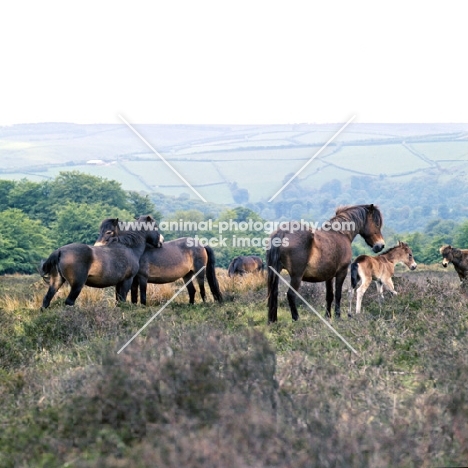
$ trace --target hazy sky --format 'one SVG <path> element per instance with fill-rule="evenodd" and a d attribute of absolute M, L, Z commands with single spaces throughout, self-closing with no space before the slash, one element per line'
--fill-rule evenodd
<path fill-rule="evenodd" d="M 132 123 L 230 123 L 234 124 L 344 122 L 356 114 L 356 122 L 468 122 L 467 64 L 468 30 L 463 2 L 323 2 L 228 1 L 167 1 L 161 2 L 63 2 L 3 2 L 0 8 L 0 124 L 59 121 L 80 123 L 119 122 L 118 113 Z"/>

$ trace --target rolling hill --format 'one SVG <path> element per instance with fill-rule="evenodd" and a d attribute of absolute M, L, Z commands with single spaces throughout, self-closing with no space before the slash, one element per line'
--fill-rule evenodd
<path fill-rule="evenodd" d="M 300 170 L 335 133 L 342 124 L 296 124 L 292 125 L 247 126 L 209 125 L 134 125 L 135 129 L 207 200 L 227 204 L 234 203 L 234 189 L 246 189 L 249 202 L 267 201 L 282 186 L 287 175 Z M 186 194 L 197 197 L 160 158 L 124 124 L 104 125 L 83 125 L 59 123 L 45 123 L 0 127 L 0 177 L 11 179 L 27 178 L 37 181 L 52 178 L 64 170 L 77 170 L 119 181 L 124 189 L 175 195 Z M 448 179 L 456 175 L 468 178 L 468 124 L 367 124 L 353 123 L 331 143 L 298 177 L 297 182 L 302 187 L 319 187 L 331 180 L 347 181 L 354 175 L 398 181 L 407 181 L 416 176 L 435 175 Z"/>

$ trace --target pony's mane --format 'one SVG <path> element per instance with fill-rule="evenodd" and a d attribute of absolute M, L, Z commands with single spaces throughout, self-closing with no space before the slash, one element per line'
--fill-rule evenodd
<path fill-rule="evenodd" d="M 462 258 L 464 252 L 467 252 L 468 250 L 461 249 L 453 247 L 450 245 L 443 245 L 439 250 L 440 254 L 444 256 L 444 255 L 448 255 L 450 253 L 452 254 L 453 258 L 458 258 L 456 259 Z"/>
<path fill-rule="evenodd" d="M 395 250 L 395 249 L 403 247 L 404 248 L 409 248 L 408 244 L 407 244 L 403 242 L 401 244 L 397 245 L 394 246 L 389 248 L 385 251 L 380 253 L 379 256 L 387 254 Z"/>
<path fill-rule="evenodd" d="M 117 236 L 113 237 L 114 241 L 123 245 L 127 247 L 134 247 L 146 243 L 146 232 L 138 231 L 120 231 Z"/>
<path fill-rule="evenodd" d="M 112 237 L 109 244 L 118 243 L 127 247 L 133 247 L 141 245 L 146 243 L 147 231 L 142 231 L 138 230 L 134 231 L 123 231 L 117 228 L 117 235 Z M 107 230 L 115 230 L 116 227 L 114 223 L 116 221 L 112 219 L 105 219 L 102 223 L 100 228 L 101 232 Z"/>
<path fill-rule="evenodd" d="M 453 250 L 457 250 L 450 245 L 443 245 L 439 250 L 440 253 L 442 254 L 445 250 L 449 249 L 453 251 Z"/>
<path fill-rule="evenodd" d="M 330 222 L 337 221 L 353 221 L 360 224 L 362 227 L 366 222 L 368 213 L 371 208 L 371 205 L 357 205 L 353 206 L 342 206 L 337 209 L 334 217 L 330 219 Z M 377 226 L 382 227 L 383 223 L 383 217 L 378 207 L 373 205 L 372 212 L 372 217 L 373 221 Z"/>

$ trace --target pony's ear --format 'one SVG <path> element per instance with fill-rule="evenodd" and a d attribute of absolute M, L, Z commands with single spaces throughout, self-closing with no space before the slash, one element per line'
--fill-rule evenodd
<path fill-rule="evenodd" d="M 118 225 L 119 219 L 117 218 L 116 217 L 113 221 L 113 225 L 116 226 Z"/>
<path fill-rule="evenodd" d="M 399 245 L 401 247 L 403 244 L 399 239 L 398 243 L 398 247 Z"/>
<path fill-rule="evenodd" d="M 369 207 L 369 211 L 371 214 L 374 210 L 374 204 L 370 204 Z"/>

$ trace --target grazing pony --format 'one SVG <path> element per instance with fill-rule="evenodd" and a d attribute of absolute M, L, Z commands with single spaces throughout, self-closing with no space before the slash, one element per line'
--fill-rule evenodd
<path fill-rule="evenodd" d="M 443 257 L 442 263 L 443 267 L 447 267 L 449 263 L 453 264 L 461 282 L 464 282 L 468 277 L 468 249 L 462 249 L 454 248 L 450 245 L 446 245 L 440 248 L 440 252 Z"/>
<path fill-rule="evenodd" d="M 70 292 L 65 301 L 65 305 L 73 305 L 85 285 L 96 288 L 102 288 L 116 286 L 116 299 L 124 302 L 131 286 L 133 278 L 138 272 L 140 258 L 144 251 L 147 243 L 160 247 L 162 238 L 156 228 L 151 231 L 123 232 L 119 230 L 118 219 L 106 219 L 101 223 L 99 239 L 94 246 L 78 243 L 74 243 L 63 246 L 53 252 L 47 260 L 41 262 L 40 274 L 49 285 L 49 289 L 43 299 L 42 307 L 47 308 L 55 294 L 66 281 L 70 284 Z M 99 244 L 104 238 L 106 245 Z"/>
<path fill-rule="evenodd" d="M 228 268 L 228 276 L 231 277 L 235 275 L 243 275 L 247 273 L 263 272 L 265 266 L 263 260 L 258 256 L 238 256 L 233 259 L 230 264 Z"/>
<path fill-rule="evenodd" d="M 331 317 L 331 305 L 334 299 L 333 286 L 333 279 L 335 279 L 336 294 L 335 299 L 335 316 L 340 317 L 340 304 L 342 292 L 342 286 L 352 259 L 351 243 L 358 234 L 362 236 L 368 245 L 372 247 L 375 253 L 381 251 L 384 247 L 384 241 L 381 230 L 384 221 L 380 211 L 374 204 L 342 207 L 337 209 L 335 216 L 323 225 L 323 229 L 314 231 L 310 229 L 279 229 L 271 234 L 267 253 L 268 277 L 268 323 L 277 322 L 277 302 L 279 274 L 283 268 L 287 270 L 291 278 L 287 296 L 293 320 L 297 320 L 299 316 L 295 302 L 295 291 L 299 289 L 301 281 L 314 282 L 326 282 L 326 299 L 327 303 L 326 316 Z"/>
<path fill-rule="evenodd" d="M 362 298 L 365 292 L 368 288 L 372 280 L 375 280 L 379 296 L 379 302 L 384 298 L 383 291 L 384 287 L 394 295 L 397 295 L 392 280 L 396 263 L 404 263 L 410 270 L 416 269 L 417 265 L 413 257 L 412 251 L 406 243 L 399 242 L 398 245 L 377 256 L 359 255 L 351 265 L 351 286 L 349 290 L 349 316 L 351 316 L 353 293 L 357 288 L 356 305 L 356 313 L 360 313 Z M 361 284 L 358 288 L 358 284 L 361 279 Z"/>

